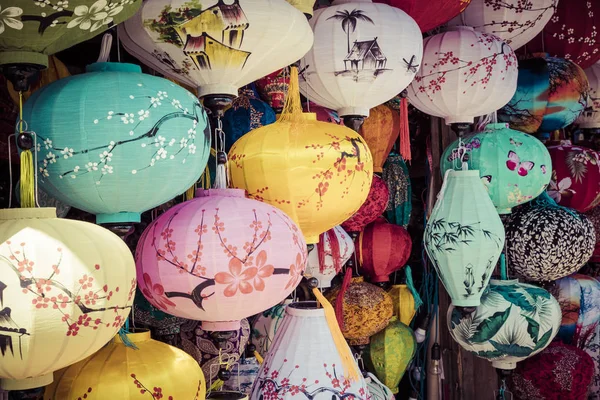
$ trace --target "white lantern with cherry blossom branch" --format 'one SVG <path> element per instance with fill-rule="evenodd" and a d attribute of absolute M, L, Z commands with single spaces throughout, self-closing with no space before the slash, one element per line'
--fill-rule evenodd
<path fill-rule="evenodd" d="M 600 62 L 599 62 L 585 69 L 584 71 L 588 79 L 590 87 L 587 107 L 577 120 L 577 122 L 581 128 L 588 129 L 595 129 L 600 128 Z"/>

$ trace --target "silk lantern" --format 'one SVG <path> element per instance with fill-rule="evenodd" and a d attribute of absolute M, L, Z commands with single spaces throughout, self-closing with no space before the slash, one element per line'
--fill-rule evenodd
<path fill-rule="evenodd" d="M 386 184 L 384 180 L 376 175 L 373 175 L 370 191 L 365 201 L 353 216 L 342 223 L 342 227 L 347 231 L 352 232 L 358 232 L 364 229 L 369 224 L 377 219 L 387 208 L 389 196 L 389 192 Z"/>
<path fill-rule="evenodd" d="M 196 97 L 182 88 L 164 79 L 142 73 L 139 66 L 131 64 L 109 63 L 98 63 L 88 66 L 87 73 L 59 80 L 36 91 L 25 104 L 23 115 L 30 129 L 36 131 L 38 147 L 37 165 L 40 187 L 59 201 L 96 215 L 96 223 L 126 223 L 139 222 L 141 213 L 166 202 L 188 189 L 202 173 L 209 157 L 210 133 L 206 112 Z"/>
<path fill-rule="evenodd" d="M 303 103 L 303 111 L 306 113 L 312 113 L 316 114 L 317 120 L 323 122 L 328 122 L 340 125 L 343 123 L 336 111 L 320 106 L 314 103 L 309 101 Z"/>
<path fill-rule="evenodd" d="M 285 0 L 299 10 L 303 12 L 308 19 L 312 18 L 313 13 L 313 9 L 315 2 L 315 0 Z"/>
<path fill-rule="evenodd" d="M 387 209 L 386 210 L 386 217 L 389 222 L 406 227 L 409 223 L 412 209 L 412 189 L 409 171 L 405 161 L 398 153 L 391 153 L 388 157 L 383 169 L 382 177 L 386 182 L 390 195 Z"/>
<path fill-rule="evenodd" d="M 389 289 L 388 294 L 392 297 L 393 303 L 393 314 L 399 321 L 408 326 L 409 326 L 416 314 L 416 305 L 415 298 L 411 290 L 407 285 L 402 284 L 400 285 L 394 285 Z"/>
<path fill-rule="evenodd" d="M 479 306 L 482 293 L 486 287 L 505 244 L 505 232 L 501 221 L 481 181 L 477 170 L 461 171 L 447 170 L 444 183 L 426 226 L 424 237 L 424 243 L 426 251 L 455 306 L 470 307 Z"/>
<path fill-rule="evenodd" d="M 394 400 L 395 396 L 390 389 L 378 380 L 376 376 L 369 372 L 365 372 L 365 382 L 367 383 L 368 391 L 370 395 L 372 400 Z"/>
<path fill-rule="evenodd" d="M 590 221 L 592 223 L 596 237 L 596 243 L 594 251 L 591 260 L 594 264 L 600 262 L 600 207 L 597 206 L 586 212 L 585 215 Z M 592 274 L 593 276 L 597 276 L 596 274 Z"/>
<path fill-rule="evenodd" d="M 527 43 L 543 30 L 552 17 L 558 5 L 558 0 L 535 0 L 524 2 L 517 0 L 472 0 L 464 11 L 450 21 L 449 26 L 464 25 L 470 26 L 478 31 L 494 35 L 505 41 L 514 51 Z"/>
<path fill-rule="evenodd" d="M 408 88 L 408 98 L 411 104 L 424 113 L 445 119 L 446 124 L 459 123 L 472 123 L 475 116 L 488 114 L 495 111 L 510 101 L 516 91 L 518 70 L 516 57 L 510 46 L 493 35 L 478 32 L 467 26 L 450 27 L 446 32 L 429 37 L 424 40 L 424 54 L 421 67 L 414 80 Z"/>
<path fill-rule="evenodd" d="M 285 314 L 285 310 L 288 305 L 292 303 L 292 299 L 287 299 L 280 303 L 256 315 L 252 322 L 251 336 L 252 344 L 256 345 L 256 350 L 262 355 L 266 355 L 270 348 L 274 340 L 277 331 L 281 325 L 282 320 Z"/>
<path fill-rule="evenodd" d="M 400 134 L 400 112 L 384 105 L 380 105 L 371 109 L 369 117 L 365 119 L 364 124 L 362 125 L 360 133 L 367 143 L 373 156 L 374 162 L 374 172 L 381 173 L 385 162 Z"/>
<path fill-rule="evenodd" d="M 556 335 L 560 326 L 561 312 L 557 300 L 548 292 L 541 288 L 514 280 L 491 280 L 481 298 L 481 304 L 471 313 L 462 313 L 451 304 L 448 313 L 448 326 L 450 333 L 460 346 L 480 357 L 491 361 L 493 367 L 508 370 L 516 368 L 516 363 L 542 351 Z"/>
<path fill-rule="evenodd" d="M 599 61 L 584 70 L 586 76 L 588 80 L 590 88 L 588 98 L 587 106 L 583 113 L 579 117 L 576 122 L 577 122 L 580 128 L 587 129 L 596 129 L 600 128 L 600 61 Z"/>
<path fill-rule="evenodd" d="M 127 345 L 118 335 L 107 345 L 90 357 L 56 373 L 56 382 L 45 390 L 44 400 L 78 400 L 83 398 L 91 400 L 112 398 L 117 399 L 144 399 L 148 398 L 159 399 L 164 398 L 201 400 L 205 398 L 206 384 L 202 371 L 197 362 L 183 351 L 158 341 L 151 339 L 149 331 L 143 331 L 127 334 Z"/>
<path fill-rule="evenodd" d="M 359 264 L 363 273 L 369 277 L 371 281 L 376 283 L 389 281 L 389 275 L 403 267 L 409 259 L 412 248 L 412 241 L 410 235 L 405 228 L 397 225 L 376 221 L 363 228 L 358 237 L 357 253 Z"/>
<path fill-rule="evenodd" d="M 317 308 L 317 302 L 297 302 L 286 307 L 286 314 L 278 331 L 271 349 L 265 358 L 252 391 L 251 399 L 274 398 L 289 400 L 301 395 L 316 400 L 328 400 L 334 397 L 351 397 L 358 400 L 366 400 L 370 398 L 366 384 L 362 376 L 352 380 L 347 371 L 344 371 L 342 358 L 337 350 L 323 308 Z M 355 359 L 349 356 L 354 368 L 358 370 Z M 342 343 L 347 353 L 351 352 L 346 343 Z"/>
<path fill-rule="evenodd" d="M 600 203 L 600 154 L 590 149 L 578 146 L 573 146 L 569 144 L 557 146 L 552 146 L 548 148 L 552 161 L 552 178 L 548 192 L 553 199 L 559 204 L 576 210 L 582 212 L 588 211 Z"/>
<path fill-rule="evenodd" d="M 331 282 L 335 276 L 339 273 L 346 262 L 351 258 L 355 251 L 354 242 L 348 233 L 340 226 L 336 226 L 320 235 L 319 242 L 315 244 L 315 248 L 309 252 L 305 276 L 310 276 L 316 278 L 319 282 L 318 286 L 323 289 L 331 287 Z"/>
<path fill-rule="evenodd" d="M 551 132 L 565 127 L 574 122 L 584 109 L 589 88 L 588 82 L 584 72 L 579 66 L 568 60 L 541 55 L 532 58 L 519 61 L 519 72 L 517 89 L 513 97 L 503 108 L 498 111 L 498 118 L 503 122 L 508 122 L 511 128 L 527 133 L 544 132 Z"/>
<path fill-rule="evenodd" d="M 422 32 L 426 32 L 443 24 L 451 19 L 465 9 L 472 0 L 436 0 L 432 1 L 410 0 L 374 0 L 378 3 L 384 3 L 394 7 L 400 8 L 415 20 L 419 26 Z"/>
<path fill-rule="evenodd" d="M 508 124 L 504 123 L 487 124 L 483 131 L 456 141 L 447 148 L 442 156 L 442 172 L 451 169 L 461 169 L 461 158 L 468 158 L 466 162 L 470 169 L 479 170 L 480 177 L 486 188 L 499 214 L 507 214 L 511 212 L 511 208 L 531 200 L 543 192 L 550 182 L 552 171 L 552 162 L 548 151 L 541 141 L 530 135 L 508 128 Z"/>
<path fill-rule="evenodd" d="M 571 209 L 557 205 L 545 192 L 535 200 L 522 206 L 510 216 L 506 223 L 506 252 L 508 264 L 514 274 L 532 281 L 553 281 L 578 271 L 590 258 L 594 250 L 596 239 L 593 225 L 587 217 Z"/>
<path fill-rule="evenodd" d="M 343 222 L 356 212 L 367 197 L 372 177 L 372 157 L 367 145 L 357 133 L 346 127 L 317 121 L 314 114 L 302 113 L 298 88 L 297 68 L 293 67 L 289 93 L 284 111 L 278 121 L 273 124 L 254 130 L 240 138 L 233 146 L 229 153 L 229 162 L 232 186 L 247 190 L 250 197 L 273 205 L 281 209 L 295 221 L 301 230 L 307 243 L 312 244 L 317 242 L 320 234 Z"/>
<path fill-rule="evenodd" d="M 40 387 L 51 383 L 53 371 L 66 367 L 96 352 L 114 336 L 124 323 L 130 311 L 136 286 L 133 259 L 129 250 L 122 240 L 107 230 L 96 225 L 83 222 L 56 218 L 56 211 L 52 208 L 0 210 L 0 255 L 2 259 L 0 291 L 0 332 L 0 346 L 2 361 L 0 365 L 0 383 L 3 389 L 18 390 Z"/>
<path fill-rule="evenodd" d="M 260 95 L 267 103 L 271 107 L 276 111 L 280 113 L 283 109 L 289 86 L 289 68 L 283 68 L 269 74 L 261 78 L 256 81 L 256 87 Z"/>
<path fill-rule="evenodd" d="M 277 0 L 236 0 L 229 2 L 214 0 L 204 3 L 189 3 L 184 0 L 152 0 L 144 3 L 139 12 L 120 27 L 119 31 L 122 42 L 126 50 L 146 65 L 168 76 L 193 87 L 199 87 L 199 97 L 216 96 L 236 97 L 239 88 L 298 60 L 309 50 L 313 43 L 313 36 L 304 14 L 286 2 Z"/>
<path fill-rule="evenodd" d="M 281 301 L 293 291 L 301 279 L 306 263 L 306 246 L 296 225 L 282 212 L 267 204 L 245 198 L 243 191 L 230 189 L 214 189 L 210 190 L 199 190 L 197 198 L 180 204 L 168 210 L 147 227 L 136 249 L 137 272 L 139 284 L 143 294 L 158 309 L 180 317 L 201 320 L 203 330 L 219 331 L 239 329 L 239 322 L 242 318 L 264 311 Z"/>
<path fill-rule="evenodd" d="M 301 91 L 306 97 L 323 106 L 337 111 L 340 116 L 368 116 L 370 109 L 390 99 L 402 91 L 413 79 L 422 57 L 422 40 L 419 27 L 404 11 L 387 5 L 374 3 L 370 0 L 334 0 L 332 6 L 315 11 L 314 16 L 310 21 L 315 37 L 313 48 L 307 53 L 303 61 L 306 68 L 302 75 Z"/>

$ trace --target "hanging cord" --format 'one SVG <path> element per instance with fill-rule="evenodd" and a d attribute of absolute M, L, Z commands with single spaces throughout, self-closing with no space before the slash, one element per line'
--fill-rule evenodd
<path fill-rule="evenodd" d="M 112 46 L 113 38 L 112 34 L 110 33 L 105 33 L 103 36 L 102 40 L 100 53 L 97 62 L 108 62 L 110 58 L 110 51 Z"/>
<path fill-rule="evenodd" d="M 423 304 L 423 302 L 418 292 L 414 286 L 414 284 L 412 276 L 412 271 L 410 265 L 406 265 L 404 269 L 405 270 L 406 280 L 406 284 L 412 295 L 414 300 L 414 310 L 417 311 Z"/>
<path fill-rule="evenodd" d="M 120 328 L 118 334 L 121 340 L 126 347 L 129 347 L 135 350 L 139 350 L 139 348 L 132 342 L 126 334 L 130 333 L 129 328 L 129 317 L 126 321 L 124 326 Z"/>
<path fill-rule="evenodd" d="M 218 189 L 225 189 L 228 187 L 229 179 L 227 165 L 228 160 L 225 151 L 225 134 L 222 128 L 222 124 L 221 117 L 217 114 L 217 126 L 215 130 L 215 147 L 217 148 L 216 159 L 216 169 L 215 180 L 213 188 Z"/>

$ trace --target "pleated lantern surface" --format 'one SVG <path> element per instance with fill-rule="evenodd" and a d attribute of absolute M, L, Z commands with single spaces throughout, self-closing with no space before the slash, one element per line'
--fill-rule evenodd
<path fill-rule="evenodd" d="M 124 323 L 130 311 L 136 286 L 134 263 L 128 248 L 121 239 L 109 231 L 96 225 L 74 220 L 58 219 L 54 208 L 0 210 L 0 256 L 4 261 L 1 267 L 0 300 L 0 331 L 0 347 L 2 358 L 0 365 L 0 385 L 6 390 L 18 390 L 40 387 L 51 383 L 53 371 L 66 367 L 94 353 L 109 341 Z"/>
<path fill-rule="evenodd" d="M 193 94 L 165 79 L 141 73 L 141 69 L 138 65 L 115 63 L 98 63 L 88 66 L 87 73 L 59 80 L 36 91 L 24 105 L 23 118 L 37 135 L 38 149 L 37 165 L 40 187 L 49 194 L 64 203 L 96 215 L 97 223 L 139 222 L 141 213 L 166 202 L 189 188 L 200 176 L 208 161 L 210 145 L 210 132 L 206 113 L 198 100 Z"/>
<path fill-rule="evenodd" d="M 0 32 L 0 65 L 15 64 L 33 64 L 48 67 L 48 56 L 73 46 L 96 36 L 103 31 L 124 21 L 135 13 L 142 4 L 141 0 L 118 1 L 114 0 L 73 0 L 66 2 L 49 4 L 49 9 L 40 5 L 49 3 L 32 2 L 24 2 L 20 0 L 6 0 L 2 2 L 1 19 L 3 28 Z"/>
<path fill-rule="evenodd" d="M 455 306 L 471 307 L 479 305 L 482 293 L 486 287 L 505 244 L 505 233 L 503 225 L 479 176 L 479 171 L 475 170 L 454 171 L 450 170 L 446 172 L 444 183 L 425 229 L 424 242 L 426 251 Z"/>
<path fill-rule="evenodd" d="M 284 316 L 286 307 L 293 302 L 291 301 L 293 300 L 287 299 L 283 302 L 272 307 L 255 316 L 251 324 L 252 328 L 251 333 L 251 342 L 255 345 L 258 352 L 263 356 L 267 354 L 274 340 L 277 330 L 281 327 L 281 323 Z"/>
<path fill-rule="evenodd" d="M 88 400 L 123 399 L 180 399 L 201 400 L 205 399 L 206 383 L 201 369 L 196 361 L 182 350 L 151 339 L 149 330 L 135 333 L 128 333 L 127 338 L 137 349 L 125 345 L 118 335 L 107 345 L 90 357 L 56 373 L 55 383 L 47 388 L 44 396 L 44 400 L 79 400 L 84 398 Z"/>
<path fill-rule="evenodd" d="M 317 308 L 316 302 L 298 302 L 288 306 L 281 326 L 277 331 L 274 342 L 260 369 L 259 375 L 254 385 L 250 399 L 257 400 L 264 398 L 295 399 L 298 395 L 316 400 L 329 400 L 333 397 L 339 398 L 344 396 L 362 400 L 370 398 L 366 384 L 362 376 L 352 381 L 342 367 L 342 360 L 336 348 L 323 308 Z M 343 343 L 348 352 L 351 350 Z"/>
<path fill-rule="evenodd" d="M 514 51 L 527 43 L 543 30 L 552 17 L 558 5 L 558 0 L 532 0 L 525 2 L 514 0 L 505 1 L 501 0 L 471 0 L 466 9 L 448 23 L 449 26 L 465 25 L 473 27 L 477 31 L 495 35 L 508 44 Z"/>
<path fill-rule="evenodd" d="M 363 273 L 369 277 L 371 282 L 389 282 L 389 275 L 403 267 L 409 259 L 412 248 L 412 241 L 410 235 L 404 227 L 379 221 L 375 221 L 365 227 L 358 236 L 357 253 L 359 264 Z"/>
<path fill-rule="evenodd" d="M 348 219 L 342 223 L 342 227 L 347 231 L 352 232 L 360 232 L 369 224 L 381 216 L 387 208 L 389 197 L 389 193 L 386 182 L 381 178 L 374 174 L 372 179 L 370 191 L 366 199 L 357 212 Z"/>
<path fill-rule="evenodd" d="M 415 20 L 419 26 L 422 32 L 427 32 L 447 22 L 466 8 L 472 0 L 436 0 L 432 1 L 410 0 L 374 0 L 378 3 L 384 3 L 394 7 L 400 8 Z"/>
<path fill-rule="evenodd" d="M 303 12 L 305 16 L 309 19 L 312 17 L 313 13 L 313 8 L 316 1 L 317 0 L 286 0 L 287 2 L 299 10 Z"/>
<path fill-rule="evenodd" d="M 138 12 L 118 29 L 124 48 L 143 63 L 163 74 L 193 87 L 199 87 L 199 96 L 216 95 L 237 96 L 239 88 L 300 59 L 313 45 L 313 34 L 303 13 L 286 2 L 278 0 L 211 0 L 201 3 L 190 3 L 185 0 L 147 0 Z"/>
<path fill-rule="evenodd" d="M 600 61 L 584 70 L 589 83 L 589 89 L 587 105 L 586 109 L 580 115 L 576 122 L 580 128 L 587 129 L 596 129 L 600 128 Z"/>
<path fill-rule="evenodd" d="M 372 156 L 364 140 L 351 129 L 329 123 L 317 121 L 314 114 L 302 113 L 298 88 L 297 68 L 292 68 L 292 76 L 286 108 L 276 123 L 254 130 L 240 138 L 233 146 L 229 153 L 229 163 L 232 185 L 237 188 L 245 189 L 250 197 L 273 205 L 279 208 L 292 218 L 300 228 L 307 243 L 317 243 L 320 234 L 342 223 L 358 210 L 367 197 L 372 179 L 373 169 Z"/>
<path fill-rule="evenodd" d="M 493 35 L 477 32 L 470 26 L 449 27 L 447 31 L 424 39 L 424 54 L 421 66 L 414 80 L 408 88 L 408 98 L 411 104 L 424 113 L 445 119 L 446 124 L 457 123 L 473 123 L 475 117 L 496 111 L 510 101 L 516 91 L 518 70 L 516 57 L 510 46 Z"/>
<path fill-rule="evenodd" d="M 239 329 L 241 319 L 261 312 L 280 302 L 292 292 L 300 281 L 306 264 L 306 245 L 298 228 L 283 212 L 268 204 L 245 198 L 243 190 L 227 189 L 198 190 L 197 198 L 180 204 L 168 210 L 146 228 L 138 244 L 136 252 L 138 282 L 143 294 L 156 308 L 178 317 L 201 320 L 203 329 L 213 331 L 234 330 Z"/>
<path fill-rule="evenodd" d="M 561 316 L 560 306 L 555 298 L 544 289 L 514 280 L 491 280 L 481 298 L 481 303 L 474 312 L 463 314 L 451 304 L 448 313 L 448 328 L 453 338 L 465 349 L 480 357 L 491 361 L 493 367 L 503 369 L 514 369 L 517 362 L 541 352 L 552 340 L 556 335 L 560 326 Z"/>
<path fill-rule="evenodd" d="M 331 288 L 331 282 L 334 278 L 341 270 L 345 263 L 351 258 L 354 253 L 355 249 L 354 243 L 350 235 L 340 226 L 336 226 L 320 235 L 319 241 L 308 255 L 307 267 L 304 275 L 316 278 L 319 282 L 319 288 Z"/>
<path fill-rule="evenodd" d="M 584 71 L 576 64 L 566 59 L 549 57 L 543 53 L 532 58 L 519 61 L 519 69 L 517 89 L 512 98 L 505 106 L 498 111 L 498 118 L 503 122 L 508 122 L 511 128 L 527 133 L 548 132 L 564 128 L 574 122 L 583 111 L 585 107 L 589 85 Z"/>
<path fill-rule="evenodd" d="M 400 112 L 385 105 L 380 105 L 371 109 L 369 117 L 364 120 L 360 133 L 367 143 L 373 156 L 374 162 L 374 172 L 381 173 L 385 162 L 396 141 L 398 140 L 400 132 Z"/>
<path fill-rule="evenodd" d="M 385 4 L 374 3 L 370 0 L 334 0 L 331 6 L 316 10 L 310 23 L 315 35 L 314 46 L 306 55 L 303 62 L 306 68 L 302 75 L 301 91 L 306 97 L 323 106 L 337 111 L 340 116 L 368 116 L 370 109 L 390 99 L 405 89 L 413 79 L 421 62 L 423 49 L 420 30 L 416 22 L 403 11 Z"/>
<path fill-rule="evenodd" d="M 534 200 L 522 206 L 511 214 L 510 218 L 506 222 L 506 251 L 508 266 L 513 273 L 527 280 L 546 282 L 553 281 L 572 274 L 579 270 L 590 258 L 595 248 L 596 238 L 593 225 L 586 216 L 571 209 L 557 205 L 548 195 L 544 193 Z"/>
<path fill-rule="evenodd" d="M 511 208 L 534 199 L 545 190 L 550 182 L 552 171 L 552 161 L 549 153 L 543 143 L 531 135 L 508 128 L 508 124 L 504 123 L 487 124 L 483 131 L 462 139 L 468 158 L 467 163 L 470 169 L 479 170 L 480 177 L 499 215 L 511 213 Z M 461 169 L 459 149 L 461 141 L 457 140 L 448 147 L 442 156 L 442 172 L 451 169 Z"/>
<path fill-rule="evenodd" d="M 416 351 L 417 344 L 412 330 L 393 316 L 389 324 L 385 329 L 371 337 L 368 351 L 370 360 L 376 376 L 394 393 L 398 393 L 399 389 L 398 386 L 404 374 Z"/>
<path fill-rule="evenodd" d="M 580 212 L 585 212 L 600 204 L 600 153 L 587 148 L 568 144 L 557 146 L 552 146 L 548 148 L 552 161 L 552 179 L 547 193 L 560 205 L 574 209 Z"/>
<path fill-rule="evenodd" d="M 388 293 L 391 297 L 393 301 L 393 314 L 399 321 L 408 326 L 409 326 L 416 314 L 415 303 L 415 299 L 411 291 L 407 285 L 401 284 L 399 285 L 393 285 L 388 291 Z"/>

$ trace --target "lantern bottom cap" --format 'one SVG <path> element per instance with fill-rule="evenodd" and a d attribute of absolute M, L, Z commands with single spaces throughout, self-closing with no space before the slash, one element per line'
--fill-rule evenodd
<path fill-rule="evenodd" d="M 506 370 L 512 370 L 516 368 L 517 363 L 512 361 L 496 360 L 497 361 L 492 361 L 491 363 L 494 368 Z"/>
<path fill-rule="evenodd" d="M 337 110 L 338 114 L 340 117 L 349 116 L 361 116 L 368 117 L 369 115 L 369 108 L 357 107 L 342 107 Z"/>
<path fill-rule="evenodd" d="M 241 327 L 241 322 L 238 320 L 234 321 L 202 321 L 201 326 L 202 330 L 207 331 L 238 331 Z"/>
<path fill-rule="evenodd" d="M 304 238 L 307 245 L 311 244 L 315 244 L 319 243 L 319 236 L 306 236 L 305 234 Z"/>
<path fill-rule="evenodd" d="M 53 372 L 50 373 L 30 378 L 20 379 L 0 379 L 0 388 L 7 391 L 22 390 L 32 389 L 49 385 L 53 382 Z"/>
<path fill-rule="evenodd" d="M 120 213 L 104 214 L 96 214 L 96 223 L 99 224 L 126 223 L 141 223 L 141 213 L 131 212 L 118 212 Z"/>
<path fill-rule="evenodd" d="M 499 215 L 505 215 L 513 213 L 511 208 L 496 208 L 497 211 Z"/>
<path fill-rule="evenodd" d="M 238 87 L 233 85 L 223 84 L 208 84 L 206 85 L 200 85 L 199 90 L 199 97 L 202 98 L 202 97 L 220 95 L 231 96 L 234 98 L 238 96 Z"/>
<path fill-rule="evenodd" d="M 381 275 L 377 276 L 372 277 L 371 280 L 373 283 L 378 283 L 389 282 L 389 276 L 387 275 Z"/>
<path fill-rule="evenodd" d="M 26 51 L 2 51 L 0 54 L 0 65 L 11 64 L 34 64 L 41 65 L 45 68 L 49 67 L 48 66 L 48 55 L 44 54 L 40 52 Z"/>
<path fill-rule="evenodd" d="M 479 295 L 477 298 L 473 297 L 466 299 L 452 299 L 452 304 L 456 307 L 477 307 L 481 304 L 481 300 Z"/>
<path fill-rule="evenodd" d="M 370 338 L 368 337 L 364 337 L 366 338 L 362 338 L 348 339 L 347 337 L 347 341 L 350 346 L 354 346 L 367 345 L 370 343 Z"/>
<path fill-rule="evenodd" d="M 474 121 L 475 116 L 454 116 L 450 117 L 446 117 L 444 118 L 446 125 L 449 125 L 457 123 L 461 123 L 472 124 Z"/>

